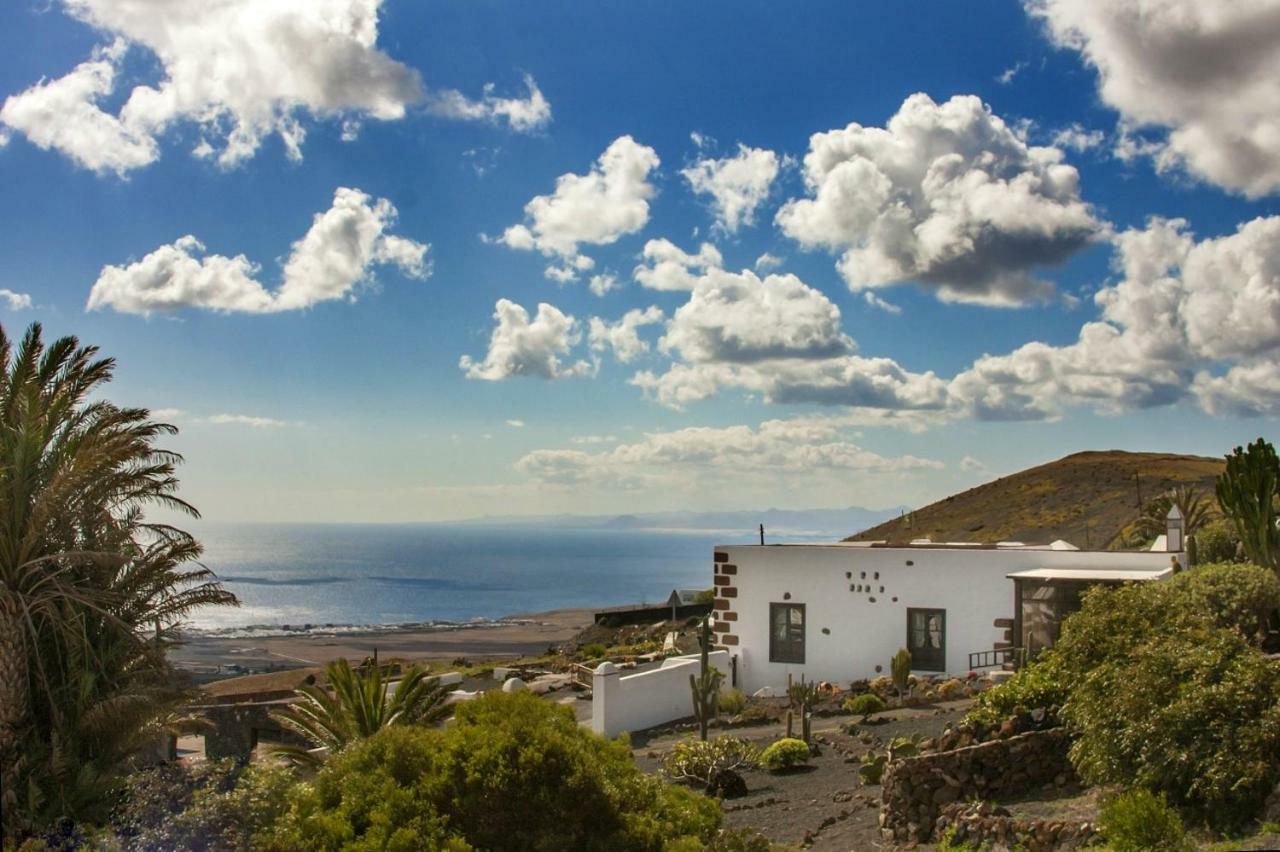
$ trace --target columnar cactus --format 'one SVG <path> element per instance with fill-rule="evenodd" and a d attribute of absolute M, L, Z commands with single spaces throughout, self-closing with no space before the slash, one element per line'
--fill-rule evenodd
<path fill-rule="evenodd" d="M 698 722 L 700 739 L 706 741 L 708 737 L 708 724 L 718 714 L 719 696 L 723 675 L 719 670 L 710 666 L 709 656 L 712 640 L 712 633 L 709 617 L 703 619 L 699 627 L 698 638 L 701 654 L 699 675 L 690 675 L 690 683 L 693 702 L 694 715 Z"/>

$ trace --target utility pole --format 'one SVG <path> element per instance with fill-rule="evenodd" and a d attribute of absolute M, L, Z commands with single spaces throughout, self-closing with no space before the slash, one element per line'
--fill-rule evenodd
<path fill-rule="evenodd" d="M 1137 497 L 1137 506 L 1140 512 L 1142 511 L 1143 505 L 1140 476 L 1140 472 L 1135 472 L 1135 481 Z"/>
<path fill-rule="evenodd" d="M 765 543 L 765 529 L 763 524 L 759 524 L 759 532 L 760 544 L 762 547 Z"/>

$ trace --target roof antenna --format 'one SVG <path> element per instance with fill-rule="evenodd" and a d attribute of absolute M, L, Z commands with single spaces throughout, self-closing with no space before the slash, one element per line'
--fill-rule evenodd
<path fill-rule="evenodd" d="M 759 525 L 760 544 L 762 547 L 765 543 L 765 533 L 764 524 Z"/>

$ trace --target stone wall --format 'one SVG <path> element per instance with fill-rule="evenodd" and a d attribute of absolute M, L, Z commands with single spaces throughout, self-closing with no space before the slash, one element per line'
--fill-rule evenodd
<path fill-rule="evenodd" d="M 967 803 L 957 802 L 944 806 L 935 826 L 935 836 L 939 837 L 950 828 L 954 832 L 952 838 L 955 843 L 976 846 L 990 844 L 1005 848 L 1024 848 L 1032 852 L 1050 852 L 1077 848 L 1089 845 L 1100 835 L 1094 823 L 1043 819 L 1021 819 L 1013 817 L 1007 810 L 987 803 Z"/>
<path fill-rule="evenodd" d="M 1036 731 L 954 750 L 932 753 L 896 761 L 886 768 L 882 783 L 881 827 L 886 840 L 901 842 L 930 840 L 943 807 L 955 802 L 973 799 L 991 799 L 1025 792 L 1030 788 L 1048 783 L 1063 786 L 1076 781 L 1068 758 L 1069 738 L 1065 730 Z"/>

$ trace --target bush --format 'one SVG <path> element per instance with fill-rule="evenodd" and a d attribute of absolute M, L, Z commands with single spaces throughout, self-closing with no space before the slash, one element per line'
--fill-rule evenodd
<path fill-rule="evenodd" d="M 869 687 L 871 691 L 881 695 L 887 694 L 895 687 L 892 678 L 886 675 L 876 676 L 870 683 Z"/>
<path fill-rule="evenodd" d="M 1209 617 L 1216 626 L 1237 630 L 1247 639 L 1252 641 L 1264 634 L 1271 613 L 1280 607 L 1280 585 L 1273 570 L 1250 564 L 1219 563 L 1201 565 L 1176 576 L 1168 583 L 1185 601 L 1188 607 Z"/>
<path fill-rule="evenodd" d="M 1158 638 L 1131 650 L 1130 656 L 1102 664 L 1074 688 L 1063 715 L 1078 735 L 1071 751 L 1072 763 L 1087 783 L 1118 783 L 1166 794 L 1173 805 L 1185 808 L 1219 828 L 1236 828 L 1254 816 L 1280 777 L 1274 756 L 1280 752 L 1280 665 L 1251 647 L 1235 631 L 1210 627 Z"/>
<path fill-rule="evenodd" d="M 1199 564 L 1236 562 L 1240 542 L 1238 534 L 1232 521 L 1226 518 L 1218 518 L 1203 525 L 1195 535 L 1197 552 L 1196 554 Z"/>
<path fill-rule="evenodd" d="M 190 768 L 179 765 L 161 766 L 130 776 L 112 822 L 116 833 L 136 849 L 247 850 L 259 848 L 258 839 L 267 836 L 286 811 L 297 779 L 281 766 L 265 764 L 242 765 L 227 759 Z"/>
<path fill-rule="evenodd" d="M 948 700 L 962 696 L 965 692 L 966 684 L 961 680 L 957 678 L 951 678 L 938 685 L 937 690 L 938 696 L 943 700 Z"/>
<path fill-rule="evenodd" d="M 810 757 L 810 747 L 801 740 L 790 738 L 782 738 L 769 745 L 760 756 L 760 763 L 767 769 L 774 772 L 790 769 L 807 763 Z"/>
<path fill-rule="evenodd" d="M 746 739 L 723 736 L 706 741 L 690 740 L 678 742 L 663 760 L 663 768 L 668 777 L 681 781 L 690 780 L 709 785 L 719 771 L 755 766 L 759 759 L 759 750 Z"/>
<path fill-rule="evenodd" d="M 747 698 L 741 689 L 734 688 L 720 693 L 718 706 L 720 711 L 729 716 L 735 716 L 743 712 L 747 705 Z"/>
<path fill-rule="evenodd" d="M 293 807 L 274 840 L 280 847 L 331 850 L 346 848 L 398 850 L 435 849 L 661 849 L 668 838 L 710 838 L 721 820 L 717 802 L 643 774 L 634 765 L 626 742 L 604 740 L 579 727 L 571 711 L 524 693 L 491 693 L 460 706 L 453 725 L 442 731 L 396 725 L 352 746 L 330 760 L 310 784 L 301 786 Z"/>
<path fill-rule="evenodd" d="M 884 700 L 874 693 L 864 693 L 844 700 L 843 708 L 846 712 L 866 718 L 873 714 L 884 711 L 886 707 Z"/>
<path fill-rule="evenodd" d="M 604 657 L 607 653 L 607 649 L 605 645 L 597 642 L 593 642 L 583 646 L 579 649 L 578 654 L 579 658 L 587 660 L 594 660 Z"/>
<path fill-rule="evenodd" d="M 1023 667 L 1002 684 L 979 694 L 973 707 L 965 717 L 965 721 L 987 726 L 1000 724 L 1015 713 L 1015 708 L 1022 707 L 1028 709 L 1059 707 L 1067 700 L 1069 680 L 1062 675 L 1060 664 L 1053 652 L 1049 652 L 1032 665 Z"/>
<path fill-rule="evenodd" d="M 1167 852 L 1190 848 L 1181 819 L 1175 810 L 1168 806 L 1163 796 L 1157 796 L 1144 789 L 1133 789 L 1105 799 L 1100 814 L 1100 825 L 1109 848 L 1118 852 Z"/>

